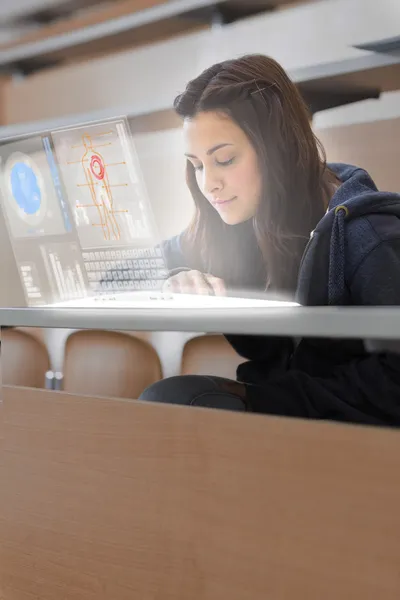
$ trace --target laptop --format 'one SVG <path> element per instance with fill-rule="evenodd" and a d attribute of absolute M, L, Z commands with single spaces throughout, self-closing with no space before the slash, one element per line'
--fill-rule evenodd
<path fill-rule="evenodd" d="M 26 306 L 31 307 L 167 307 L 186 308 L 245 307 L 295 305 L 291 303 L 249 298 L 216 297 L 185 294 L 170 294 L 163 292 L 163 285 L 168 275 L 167 266 L 161 248 L 155 220 L 127 119 L 121 117 L 100 122 L 95 122 L 38 133 L 0 143 L 0 194 L 1 206 L 24 293 Z"/>

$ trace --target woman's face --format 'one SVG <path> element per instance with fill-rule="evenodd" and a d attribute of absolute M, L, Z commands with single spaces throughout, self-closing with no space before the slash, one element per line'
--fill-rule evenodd
<path fill-rule="evenodd" d="M 198 186 L 202 193 L 215 209 L 226 224 L 233 225 L 246 221 L 255 216 L 260 201 L 262 188 L 262 179 L 258 163 L 258 158 L 255 150 L 244 131 L 232 120 L 226 114 L 215 112 L 201 112 L 193 118 L 184 120 L 185 155 L 194 167 Z"/>

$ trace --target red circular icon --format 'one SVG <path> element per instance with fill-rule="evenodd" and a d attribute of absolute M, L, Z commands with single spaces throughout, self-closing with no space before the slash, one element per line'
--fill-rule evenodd
<path fill-rule="evenodd" d="M 98 155 L 94 154 L 91 159 L 90 165 L 90 169 L 93 175 L 99 180 L 103 180 L 105 172 L 105 168 L 104 164 L 102 160 Z"/>

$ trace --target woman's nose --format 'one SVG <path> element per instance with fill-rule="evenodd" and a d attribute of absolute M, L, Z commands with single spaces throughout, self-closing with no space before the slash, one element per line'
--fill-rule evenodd
<path fill-rule="evenodd" d="M 208 194 L 214 193 L 222 189 L 223 185 L 221 180 L 212 170 L 208 170 L 204 169 L 203 174 L 203 193 Z"/>

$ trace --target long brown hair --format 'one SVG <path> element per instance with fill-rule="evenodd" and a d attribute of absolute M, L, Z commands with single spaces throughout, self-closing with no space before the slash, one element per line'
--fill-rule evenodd
<path fill-rule="evenodd" d="M 183 118 L 192 118 L 201 111 L 216 111 L 225 113 L 243 129 L 256 150 L 263 179 L 263 193 L 257 213 L 251 221 L 240 225 L 226 225 L 200 191 L 192 164 L 187 162 L 187 182 L 195 203 L 195 215 L 184 236 L 184 243 L 197 267 L 223 279 L 232 287 L 255 287 L 291 293 L 296 287 L 300 261 L 311 232 L 326 211 L 329 188 L 335 177 L 327 168 L 323 151 L 312 130 L 310 114 L 297 88 L 280 65 L 272 58 L 261 55 L 249 55 L 216 64 L 188 83 L 185 91 L 175 99 L 175 111 Z"/>

